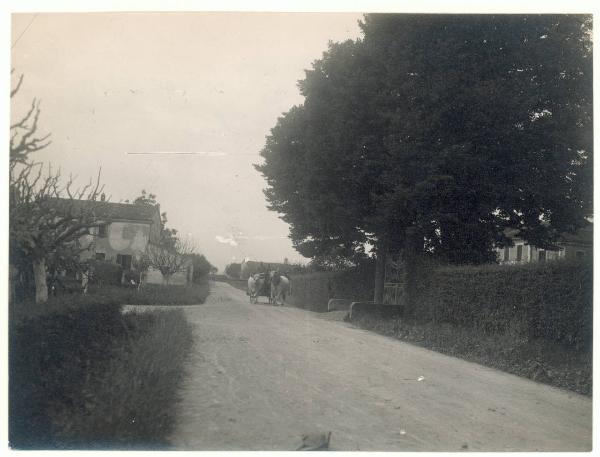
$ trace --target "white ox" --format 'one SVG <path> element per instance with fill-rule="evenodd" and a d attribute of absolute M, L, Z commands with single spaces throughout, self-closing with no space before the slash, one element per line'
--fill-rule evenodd
<path fill-rule="evenodd" d="M 264 275 L 257 273 L 258 274 L 251 275 L 248 279 L 248 294 L 250 298 L 250 303 L 257 303 L 259 293 L 260 293 L 263 288 L 266 281 Z"/>
<path fill-rule="evenodd" d="M 279 274 L 278 272 L 273 271 L 270 272 L 271 286 L 271 298 L 270 302 L 276 304 L 284 306 L 286 296 L 290 290 L 290 283 L 289 279 L 285 276 Z"/>

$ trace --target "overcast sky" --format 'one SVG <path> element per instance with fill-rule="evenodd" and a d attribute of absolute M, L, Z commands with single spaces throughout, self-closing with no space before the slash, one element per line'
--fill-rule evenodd
<path fill-rule="evenodd" d="M 296 84 L 315 59 L 320 58 L 329 40 L 338 41 L 360 37 L 357 14 L 229 13 L 54 13 L 50 14 L 17 14 L 12 17 L 12 65 L 16 74 L 26 75 L 22 88 L 13 101 L 13 119 L 29 107 L 33 96 L 43 100 L 39 131 L 52 133 L 52 146 L 35 154 L 36 159 L 61 167 L 64 174 L 74 173 L 81 179 L 93 178 L 102 167 L 102 180 L 112 201 L 133 199 L 143 188 L 156 194 L 171 227 L 178 229 L 183 237 L 190 236 L 210 262 L 222 270 L 227 263 L 247 258 L 266 261 L 303 260 L 288 240 L 289 227 L 268 209 L 262 191 L 267 184 L 251 165 L 260 161 L 259 153 L 278 116 L 302 101 Z M 159 152 L 193 152 L 198 154 L 139 154 Z"/>

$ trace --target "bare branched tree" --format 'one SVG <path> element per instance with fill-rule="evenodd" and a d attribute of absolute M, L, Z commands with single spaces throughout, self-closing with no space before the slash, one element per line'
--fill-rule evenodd
<path fill-rule="evenodd" d="M 183 241 L 177 238 L 173 248 L 169 248 L 159 245 L 152 244 L 148 246 L 148 257 L 150 266 L 155 269 L 160 271 L 164 278 L 168 285 L 173 275 L 181 271 L 185 271 L 190 260 L 189 256 L 194 253 L 194 246 L 188 241 Z"/>
<path fill-rule="evenodd" d="M 58 252 L 76 259 L 83 250 L 90 248 L 93 238 L 86 238 L 91 228 L 99 224 L 100 207 L 103 203 L 98 200 L 103 188 L 100 184 L 100 172 L 95 180 L 76 190 L 73 189 L 74 178 L 70 176 L 65 185 L 61 184 L 61 171 L 33 161 L 29 155 L 50 145 L 49 135 L 38 136 L 38 121 L 40 114 L 40 101 L 34 100 L 28 113 L 19 121 L 10 126 L 10 169 L 9 173 L 10 233 L 10 246 L 11 262 L 21 268 L 32 267 L 35 286 L 36 303 L 44 303 L 48 297 L 48 290 L 46 281 L 48 260 Z M 11 98 L 17 94 L 23 80 L 22 75 L 11 93 Z"/>
<path fill-rule="evenodd" d="M 30 159 L 29 154 L 45 148 L 51 143 L 49 134 L 38 136 L 38 122 L 41 111 L 40 108 L 40 100 L 34 99 L 29 110 L 24 117 L 10 126 L 10 159 L 11 173 L 17 164 L 30 164 Z M 23 81 L 23 75 L 21 75 L 14 89 L 11 90 L 11 99 L 18 93 Z M 10 74 L 14 73 L 13 69 Z"/>

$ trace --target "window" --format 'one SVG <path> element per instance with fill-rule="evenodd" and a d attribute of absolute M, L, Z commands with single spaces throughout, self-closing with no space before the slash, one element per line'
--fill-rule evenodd
<path fill-rule="evenodd" d="M 108 237 L 107 236 L 107 224 L 102 224 L 98 226 L 98 236 L 102 238 Z"/>
<path fill-rule="evenodd" d="M 131 269 L 132 257 L 131 255 L 125 255 L 117 254 L 117 256 L 116 263 L 120 264 L 123 268 L 125 270 L 129 270 Z"/>
<path fill-rule="evenodd" d="M 538 254 L 538 260 L 541 261 L 545 261 L 546 259 L 546 251 L 544 250 L 540 250 Z"/>
<path fill-rule="evenodd" d="M 523 251 L 523 245 L 518 245 L 517 248 L 517 256 L 516 260 L 519 262 L 522 261 Z"/>
<path fill-rule="evenodd" d="M 104 261 L 106 258 L 106 254 L 104 253 L 96 253 L 95 255 L 95 259 L 98 260 Z"/>
<path fill-rule="evenodd" d="M 510 249 L 509 247 L 505 247 L 504 250 L 504 256 L 503 260 L 505 261 L 509 261 L 510 255 Z"/>

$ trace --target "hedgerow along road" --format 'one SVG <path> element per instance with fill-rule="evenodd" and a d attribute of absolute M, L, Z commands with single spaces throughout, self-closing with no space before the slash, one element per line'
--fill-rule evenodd
<path fill-rule="evenodd" d="M 331 431 L 330 450 L 348 451 L 590 451 L 592 444 L 592 402 L 590 398 L 447 356 L 357 328 L 343 322 L 327 320 L 326 316 L 290 307 L 276 307 L 266 303 L 250 304 L 245 293 L 224 283 L 212 282 L 210 295 L 204 305 L 184 307 L 188 320 L 194 324 L 195 346 L 189 362 L 177 412 L 177 424 L 169 439 L 178 450 L 295 450 L 300 444 L 303 433 Z"/>

